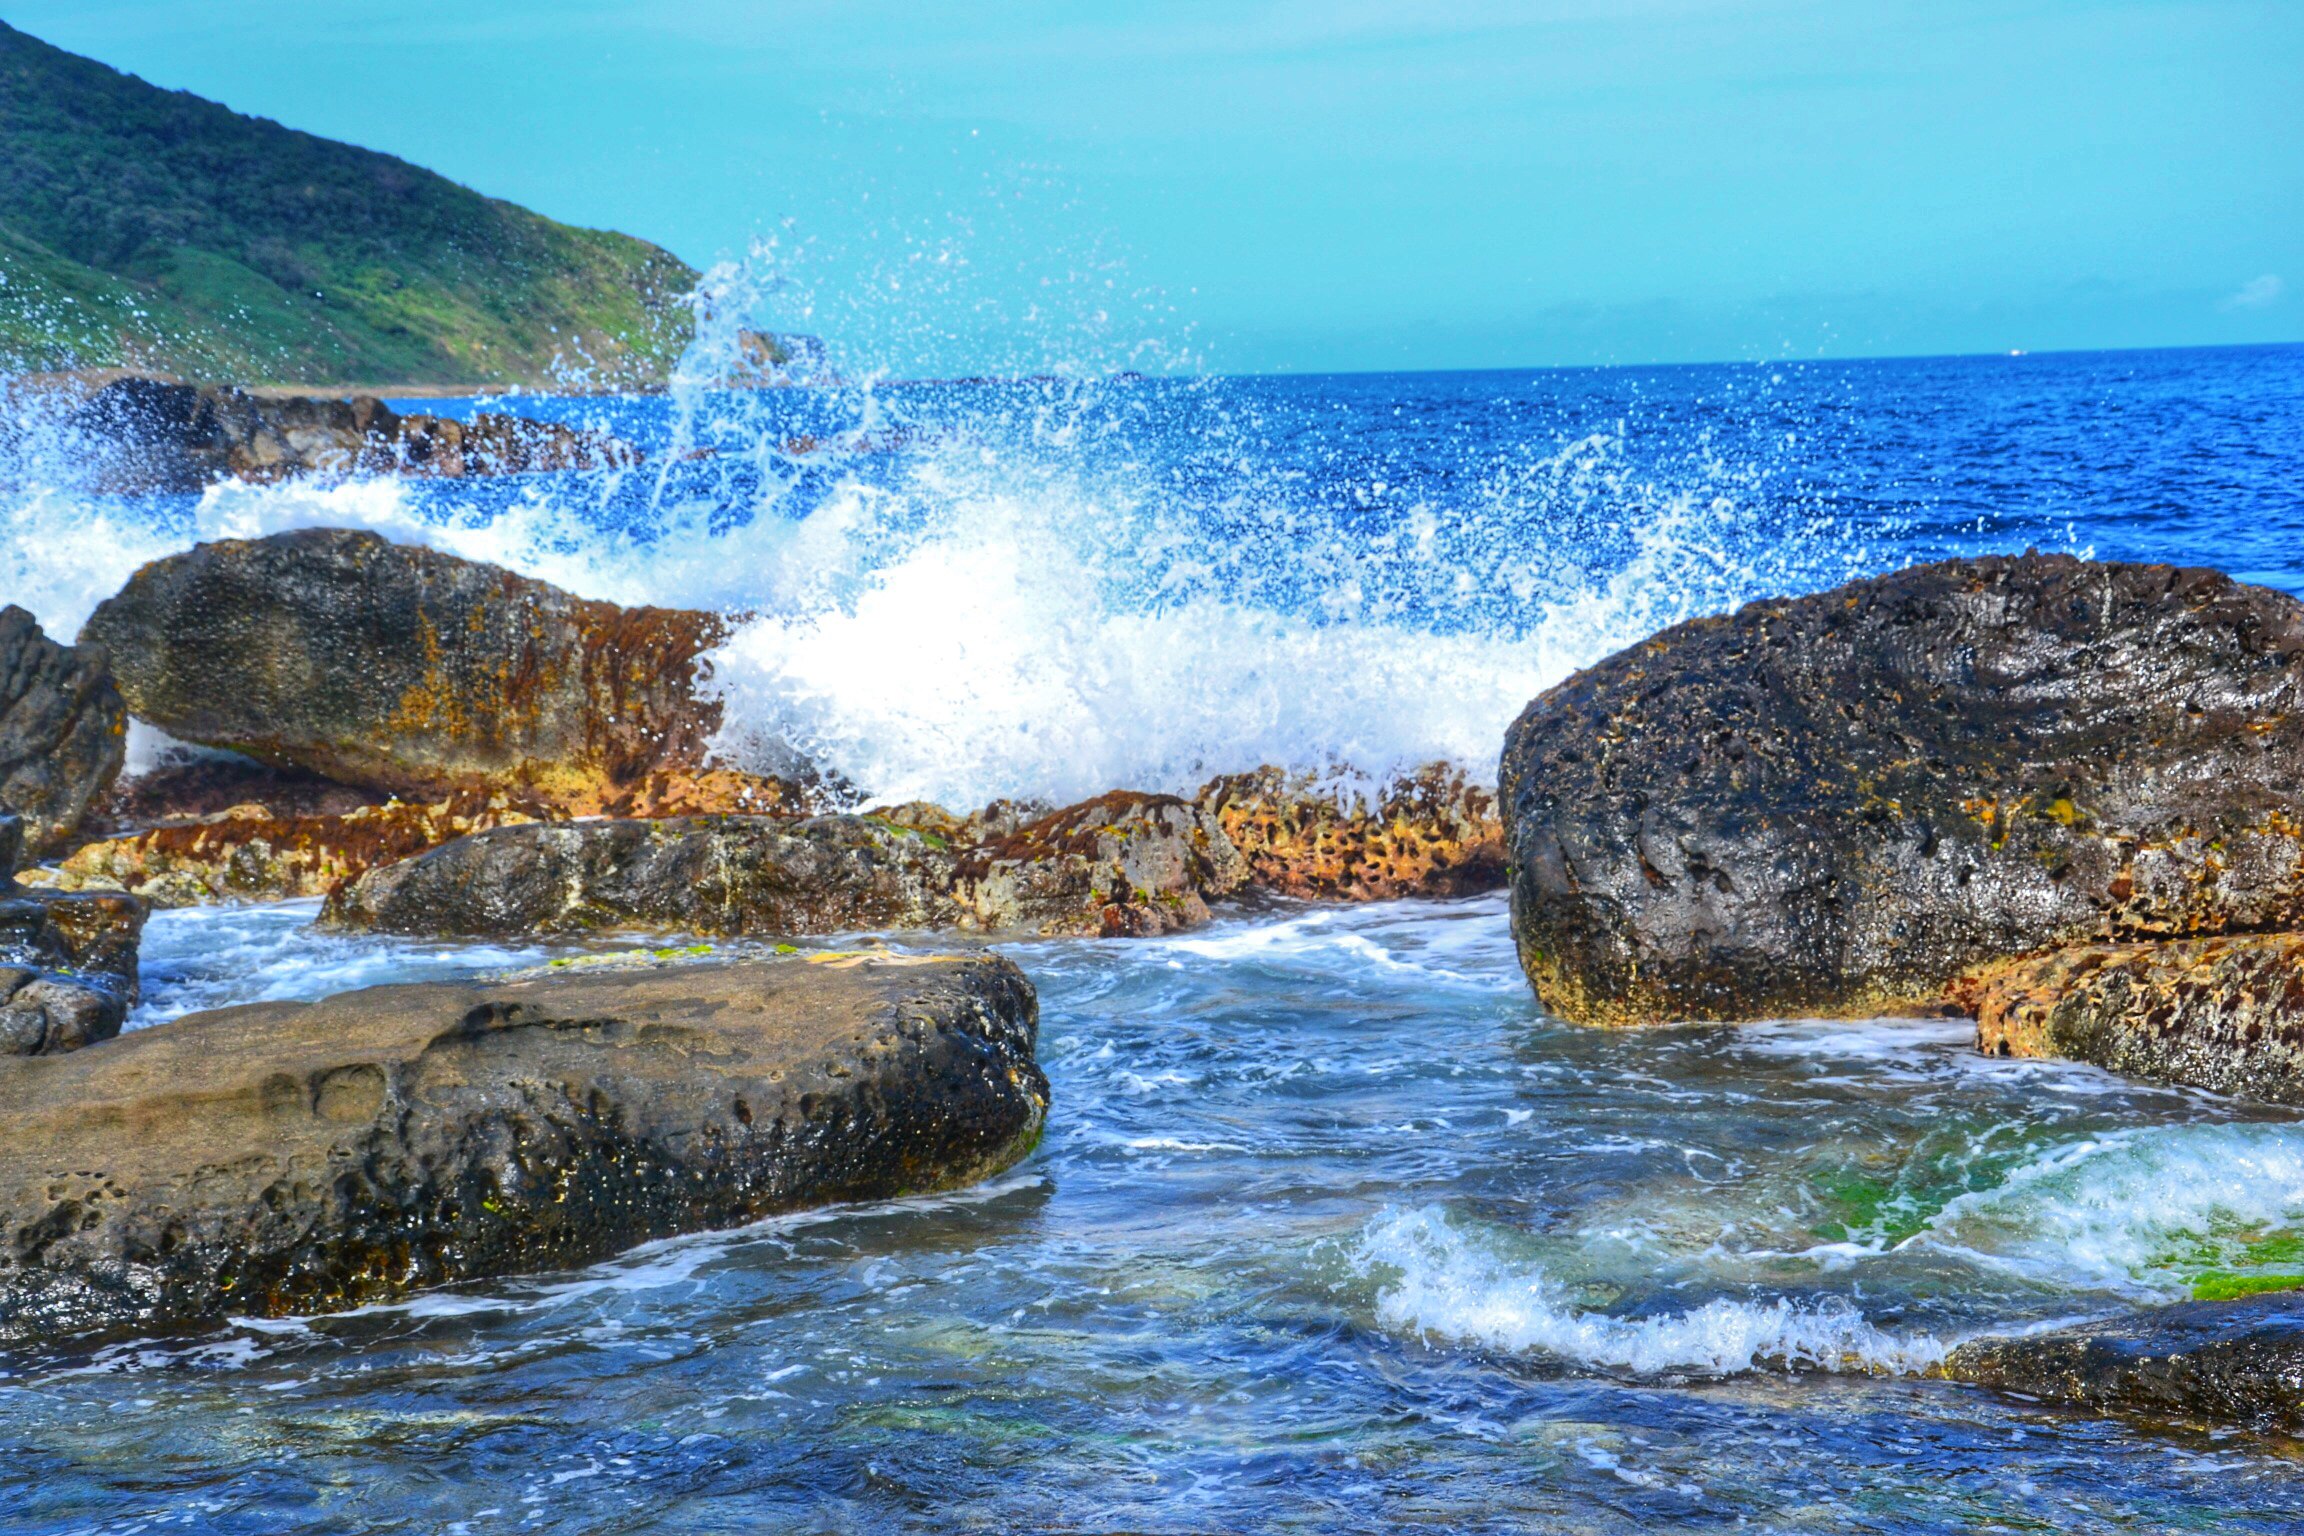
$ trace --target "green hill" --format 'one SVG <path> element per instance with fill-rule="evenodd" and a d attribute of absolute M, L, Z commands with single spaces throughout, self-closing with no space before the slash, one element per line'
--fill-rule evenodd
<path fill-rule="evenodd" d="M 0 24 L 0 369 L 132 366 L 233 382 L 462 384 L 583 382 L 605 387 L 659 382 L 689 336 L 690 315 L 678 301 L 697 274 L 663 249 L 625 235 L 565 226 L 392 157 L 298 132 L 183 92 L 166 91 Z"/>

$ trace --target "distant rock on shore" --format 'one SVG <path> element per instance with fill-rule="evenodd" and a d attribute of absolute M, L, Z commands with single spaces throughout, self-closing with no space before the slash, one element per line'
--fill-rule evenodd
<path fill-rule="evenodd" d="M 182 739 L 299 767 L 337 781 L 429 799 L 471 790 L 512 792 L 579 814 L 606 811 L 658 771 L 701 769 L 721 709 L 697 690 L 700 657 L 727 633 L 717 614 L 596 602 L 503 569 L 357 532 L 308 528 L 257 540 L 213 542 L 145 566 L 89 619 L 82 639 L 105 648 L 131 713 Z"/>
<path fill-rule="evenodd" d="M 643 1241 L 836 1201 L 883 1198 L 963 1185 L 1005 1168 L 1035 1145 L 1049 1099 L 1035 1056 L 1036 1004 L 1030 983 L 1005 959 L 821 957 L 502 981 L 385 986 L 312 1003 L 258 1004 L 185 1017 L 68 1057 L 0 1062 L 0 1341 L 183 1327 L 224 1317 L 338 1310 L 446 1283 L 592 1262 Z"/>
<path fill-rule="evenodd" d="M 1345 779 L 1270 766 L 1213 780 L 1196 796 L 1245 858 L 1254 884 L 1276 893 L 1311 900 L 1388 900 L 1414 896 L 1462 896 L 1504 885 L 1503 837 L 1495 797 L 1451 764 L 1437 763 L 1362 788 Z"/>
<path fill-rule="evenodd" d="M 1946 985 L 1974 965 L 2069 944 L 2304 926 L 2304 604 L 2213 572 L 2032 555 L 1944 562 L 1673 627 L 1574 676 L 1530 704 L 1506 737 L 1502 795 L 1519 953 L 1543 1003 L 1566 1018 L 1598 1023 L 1861 1014 L 1941 1007 Z"/>
<path fill-rule="evenodd" d="M 266 482 L 306 473 L 385 473 L 445 477 L 628 467 L 640 461 L 638 451 L 618 440 L 568 425 L 499 414 L 481 414 L 468 423 L 430 415 L 398 413 L 375 397 L 260 396 L 226 385 L 193 385 L 132 376 L 107 383 L 65 417 L 64 428 L 89 446 L 96 484 L 117 493 L 191 493 L 226 477 Z"/>

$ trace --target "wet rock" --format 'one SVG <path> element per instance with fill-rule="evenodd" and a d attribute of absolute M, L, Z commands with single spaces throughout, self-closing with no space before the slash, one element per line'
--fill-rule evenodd
<path fill-rule="evenodd" d="M 164 762 L 148 771 L 116 780 L 107 794 L 93 804 L 84 827 L 112 835 L 169 823 L 194 822 L 246 806 L 259 807 L 266 815 L 280 820 L 341 815 L 390 800 L 385 791 L 339 783 L 301 769 L 264 764 L 236 754 L 218 753 Z"/>
<path fill-rule="evenodd" d="M 2077 946 L 1981 968 L 1953 984 L 1952 999 L 1978 1019 L 1978 1045 L 1986 1054 L 2082 1060 L 2133 1077 L 2286 1103 L 2304 1104 L 2304 934 L 2278 933 L 2142 944 Z"/>
<path fill-rule="evenodd" d="M 406 859 L 458 837 L 497 826 L 522 824 L 553 813 L 546 808 L 516 803 L 499 794 L 467 791 L 433 803 L 393 801 L 336 814 L 276 816 L 261 804 L 248 803 L 190 821 L 179 821 L 83 845 L 53 869 L 25 871 L 22 882 L 50 891 L 125 890 L 163 909 L 233 901 L 274 901 L 323 895 L 374 867 Z"/>
<path fill-rule="evenodd" d="M 963 853 L 951 883 L 960 926 L 1108 937 L 1151 937 L 1196 926 L 1209 920 L 1208 900 L 1232 894 L 1248 883 L 1248 866 L 1212 815 L 1177 797 L 1115 792 L 1039 817 L 1004 833 L 997 805 L 976 825 L 991 835 Z"/>
<path fill-rule="evenodd" d="M 33 615 L 19 606 L 0 607 L 0 810 L 22 818 L 24 843 L 37 853 L 63 842 L 79 826 L 91 802 L 109 787 L 124 759 L 126 708 L 99 651 L 60 645 L 46 637 Z"/>
<path fill-rule="evenodd" d="M 447 477 L 623 467 L 638 463 L 638 452 L 618 440 L 561 424 L 486 413 L 467 423 L 422 414 L 402 415 L 374 397 L 259 396 L 224 385 L 192 385 L 132 376 L 108 383 L 73 410 L 65 427 L 89 444 L 97 484 L 118 493 L 191 493 L 227 476 L 266 482 L 304 473 L 394 473 Z"/>
<path fill-rule="evenodd" d="M 16 818 L 0 818 L 0 1056 L 55 1055 L 116 1036 L 138 996 L 137 954 L 147 909 L 136 897 L 118 893 L 54 896 L 24 890 L 12 877 L 21 849 L 21 828 Z"/>
<path fill-rule="evenodd" d="M 1576 675 L 1530 704 L 1507 735 L 1501 785 L 1519 953 L 1542 1001 L 1562 1017 L 1598 1023 L 1876 1013 L 1935 1007 L 1947 982 L 1979 962 L 2070 944 L 2304 926 L 2304 835 L 2295 816 L 2295 786 L 2304 780 L 2304 605 L 2208 571 L 2031 556 L 1944 562 L 1677 626 Z"/>
<path fill-rule="evenodd" d="M 1375 786 L 1305 774 L 1270 766 L 1214 780 L 1196 796 L 1245 858 L 1253 884 L 1273 892 L 1310 900 L 1374 901 L 1416 896 L 1458 896 L 1494 889 L 1504 885 L 1503 835 L 1494 796 L 1449 764 L 1436 763 Z"/>
<path fill-rule="evenodd" d="M 2239 1300 L 2185 1303 L 2155 1309 L 2127 1319 L 2020 1337 L 1973 1340 L 1954 1349 L 1941 1368 L 1946 1377 L 2043 1400 L 2142 1415 L 2162 1422 L 2304 1431 L 2304 1298 L 2281 1294 Z"/>
<path fill-rule="evenodd" d="M 340 927 L 419 935 L 504 935 L 628 928 L 781 936 L 886 928 L 940 928 L 1129 936 L 1162 933 L 1207 920 L 1207 898 L 1229 894 L 1243 883 L 1245 868 L 1206 813 L 1174 797 L 1115 794 L 1052 814 L 1005 835 L 974 843 L 877 816 L 671 818 L 508 827 L 463 838 L 416 858 L 373 870 L 331 897 L 323 920 Z"/>
<path fill-rule="evenodd" d="M 744 1223 L 779 1211 L 958 1186 L 1001 1170 L 1034 1145 L 1049 1099 L 1034 1053 L 1037 1008 L 1029 982 L 1006 960 L 825 957 L 468 983 L 389 985 L 308 1004 L 259 1004 L 185 1017 L 69 1057 L 0 1062 L 0 1341 L 180 1327 L 226 1316 L 316 1312 L 389 1299 L 427 1286 L 586 1263 L 655 1237 Z"/>
<path fill-rule="evenodd" d="M 718 615 L 590 601 L 508 571 L 359 532 L 310 528 L 257 540 L 213 542 L 145 566 L 92 616 L 82 636 L 105 647 L 131 711 L 182 740 L 233 750 L 343 782 L 430 800 L 463 790 L 499 791 L 588 815 L 619 801 L 655 771 L 701 768 L 721 707 L 696 693 L 699 658 L 726 633 Z"/>

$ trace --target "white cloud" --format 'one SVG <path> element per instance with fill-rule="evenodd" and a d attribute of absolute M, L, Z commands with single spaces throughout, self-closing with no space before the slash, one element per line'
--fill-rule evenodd
<path fill-rule="evenodd" d="M 2225 300 L 2221 307 L 2228 310 L 2265 308 L 2278 301 L 2284 293 L 2285 285 L 2282 278 L 2276 274 L 2266 273 L 2247 282 Z"/>

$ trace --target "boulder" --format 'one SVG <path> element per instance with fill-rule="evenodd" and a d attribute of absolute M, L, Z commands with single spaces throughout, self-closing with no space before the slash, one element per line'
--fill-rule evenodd
<path fill-rule="evenodd" d="M 585 815 L 605 809 L 657 770 L 700 768 L 721 707 L 696 693 L 700 657 L 727 632 L 718 615 L 590 601 L 500 568 L 347 530 L 305 529 L 260 539 L 213 542 L 145 566 L 89 619 L 82 638 L 105 647 L 130 711 L 180 739 L 233 750 L 336 780 L 428 800 L 467 790 L 500 791 Z"/>
<path fill-rule="evenodd" d="M 389 801 L 387 792 L 338 783 L 301 769 L 263 764 L 237 754 L 219 753 L 172 757 L 138 774 L 121 776 L 102 798 L 92 803 L 83 829 L 111 836 L 164 824 L 193 822 L 247 806 L 259 807 L 265 815 L 279 819 L 337 816 Z"/>
<path fill-rule="evenodd" d="M 402 415 L 374 397 L 260 396 L 226 385 L 193 385 L 136 376 L 113 380 L 80 403 L 65 420 L 66 429 L 90 444 L 90 460 L 98 487 L 118 493 L 193 493 L 224 477 L 269 481 L 305 473 L 394 473 L 445 477 L 627 467 L 640 461 L 636 450 L 621 441 L 565 424 L 483 413 L 468 423 L 422 414 Z"/>
<path fill-rule="evenodd" d="M 1474 894 L 1504 885 L 1503 835 L 1494 795 L 1448 764 L 1438 762 L 1372 786 L 1346 775 L 1317 776 L 1270 766 L 1213 780 L 1196 797 L 1244 857 L 1255 886 L 1306 900 L 1370 901 Z"/>
<path fill-rule="evenodd" d="M 2304 1104 L 2304 934 L 2277 933 L 2141 944 L 2076 946 L 1979 968 L 1953 985 L 1951 998 L 1978 1019 L 1978 1046 L 1989 1055 L 2075 1059 L 2142 1079 L 2291 1104 Z"/>
<path fill-rule="evenodd" d="M 0 811 L 23 819 L 22 841 L 36 854 L 65 841 L 77 829 L 91 802 L 106 790 L 123 764 L 126 708 L 100 651 L 60 645 L 46 637 L 34 616 L 19 606 L 0 607 Z"/>
<path fill-rule="evenodd" d="M 275 901 L 323 895 L 374 867 L 405 859 L 472 832 L 532 821 L 549 812 L 511 802 L 503 795 L 468 790 L 436 802 L 392 801 L 333 814 L 275 816 L 262 804 L 250 802 L 195 820 L 173 822 L 123 836 L 84 844 L 54 868 L 23 872 L 22 882 L 48 891 L 126 890 L 156 907 L 171 908 L 231 901 Z"/>
<path fill-rule="evenodd" d="M 2304 1303 L 2290 1293 L 2229 1301 L 2178 1303 L 2121 1320 L 2022 1336 L 1973 1340 L 1954 1348 L 1940 1369 L 1946 1377 L 2038 1399 L 2143 1415 L 2159 1422 L 2304 1432 Z"/>
<path fill-rule="evenodd" d="M 492 936 L 630 928 L 779 936 L 890 928 L 937 928 L 1124 936 L 1158 934 L 1207 920 L 1207 898 L 1230 894 L 1245 880 L 1245 866 L 1204 811 L 1173 797 L 1114 793 L 979 841 L 960 840 L 974 824 L 945 818 L 942 830 L 864 814 L 794 819 L 745 816 L 590 821 L 502 828 L 457 840 L 416 858 L 372 870 L 331 897 L 322 921 L 344 928 L 433 936 Z"/>
<path fill-rule="evenodd" d="M 640 1242 L 838 1201 L 876 1199 L 967 1184 L 1005 1168 L 1034 1145 L 1048 1105 L 1047 1083 L 1035 1061 L 1036 1003 L 1029 982 L 1004 959 L 825 956 L 507 980 L 382 986 L 311 1003 L 264 1003 L 187 1016 L 72 1056 L 0 1062 L 0 1341 L 46 1341 L 64 1334 L 179 1328 L 230 1315 L 304 1314 L 387 1300 L 424 1287 L 593 1262 Z"/>
<path fill-rule="evenodd" d="M 2304 604 L 2208 571 L 2032 556 L 1948 561 L 1677 626 L 1577 674 L 1531 703 L 1508 732 L 1500 782 L 1518 949 L 1541 1001 L 1564 1018 L 1599 1023 L 1881 1013 L 1936 1007 L 1949 981 L 1977 963 L 2065 945 L 2304 926 L 2304 835 L 2295 789 L 2304 779 Z"/>
<path fill-rule="evenodd" d="M 0 817 L 0 1056 L 42 1056 L 69 1052 L 116 1035 L 138 997 L 138 951 L 146 910 L 141 900 L 118 892 L 56 897 L 26 891 L 12 878 L 22 842 L 19 821 Z"/>

